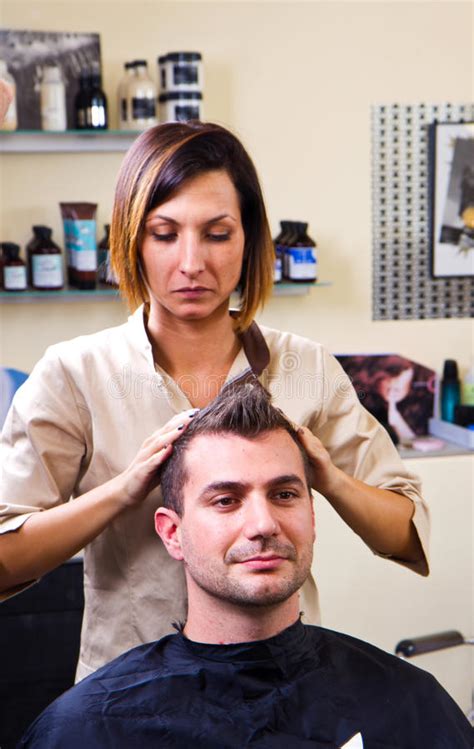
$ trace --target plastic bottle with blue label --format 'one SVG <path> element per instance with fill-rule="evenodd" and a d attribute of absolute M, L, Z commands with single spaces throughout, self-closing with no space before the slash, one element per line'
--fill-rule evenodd
<path fill-rule="evenodd" d="M 285 261 L 284 265 L 286 278 L 293 282 L 315 282 L 317 279 L 317 268 L 316 243 L 307 233 L 308 224 L 304 222 L 292 222 L 294 230 L 293 236 L 286 240 L 285 255 Z"/>

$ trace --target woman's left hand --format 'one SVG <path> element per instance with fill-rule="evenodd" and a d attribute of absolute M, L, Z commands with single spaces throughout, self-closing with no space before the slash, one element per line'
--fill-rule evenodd
<path fill-rule="evenodd" d="M 297 432 L 299 440 L 309 456 L 313 470 L 312 487 L 324 496 L 347 524 L 374 550 L 381 554 L 412 562 L 421 562 L 425 557 L 415 527 L 411 521 L 414 510 L 413 502 L 407 497 L 395 492 L 368 485 L 346 474 L 332 462 L 330 455 L 320 440 L 307 427 L 300 427 Z"/>
<path fill-rule="evenodd" d="M 300 426 L 297 433 L 299 440 L 309 456 L 313 470 L 313 478 L 312 485 L 315 490 L 326 496 L 331 496 L 337 489 L 340 471 L 333 463 L 329 454 L 323 444 L 307 427 Z"/>

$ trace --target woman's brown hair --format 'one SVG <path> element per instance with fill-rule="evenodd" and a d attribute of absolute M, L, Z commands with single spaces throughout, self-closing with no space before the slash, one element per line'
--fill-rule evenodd
<path fill-rule="evenodd" d="M 241 308 L 236 320 L 236 329 L 240 332 L 249 326 L 258 308 L 264 304 L 272 290 L 274 252 L 262 192 L 254 165 L 240 141 L 228 130 L 217 124 L 196 122 L 169 123 L 150 128 L 140 135 L 127 153 L 120 170 L 116 188 L 110 235 L 110 245 L 113 268 L 118 277 L 121 291 L 132 310 L 148 299 L 148 293 L 139 265 L 139 251 L 146 217 L 151 210 L 168 199 L 182 187 L 186 181 L 206 172 L 217 170 L 225 170 L 233 183 L 239 196 L 245 240 L 244 257 L 241 276 L 238 287 L 241 299 Z"/>

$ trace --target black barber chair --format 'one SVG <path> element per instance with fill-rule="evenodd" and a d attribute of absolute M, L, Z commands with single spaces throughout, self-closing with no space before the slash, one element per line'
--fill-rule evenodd
<path fill-rule="evenodd" d="M 83 593 L 83 567 L 81 559 L 73 559 L 43 577 L 39 582 L 23 592 L 0 604 L 0 749 L 13 749 L 28 726 L 46 706 L 73 684 L 79 651 L 80 634 L 84 602 Z"/>

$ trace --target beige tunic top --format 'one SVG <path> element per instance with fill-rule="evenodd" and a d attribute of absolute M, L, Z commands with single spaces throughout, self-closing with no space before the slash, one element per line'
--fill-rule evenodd
<path fill-rule="evenodd" d="M 179 412 L 192 406 L 175 381 L 154 364 L 141 307 L 123 325 L 52 346 L 36 366 L 25 384 L 17 391 L 2 434 L 2 476 L 0 500 L 0 533 L 18 530 L 31 514 L 77 497 L 117 475 L 130 464 L 145 438 Z M 228 379 L 253 371 L 273 394 L 274 402 L 295 423 L 308 426 L 323 442 L 336 466 L 373 486 L 393 490 L 411 498 L 415 506 L 413 519 L 426 556 L 429 524 L 428 511 L 420 495 L 419 481 L 407 471 L 386 432 L 362 406 L 339 363 L 320 345 L 299 336 L 253 325 L 242 338 L 242 347 L 233 364 Z M 172 621 L 185 618 L 186 598 L 182 565 L 169 557 L 154 529 L 153 514 L 161 499 L 159 489 L 151 493 L 139 509 L 125 511 L 84 549 L 85 606 L 78 676 L 83 677 L 126 650 L 138 644 L 155 640 L 172 631 Z M 301 605 L 307 623 L 317 623 L 320 618 L 316 587 L 312 578 L 303 586 Z M 408 566 L 422 574 L 429 572 L 426 560 Z"/>

